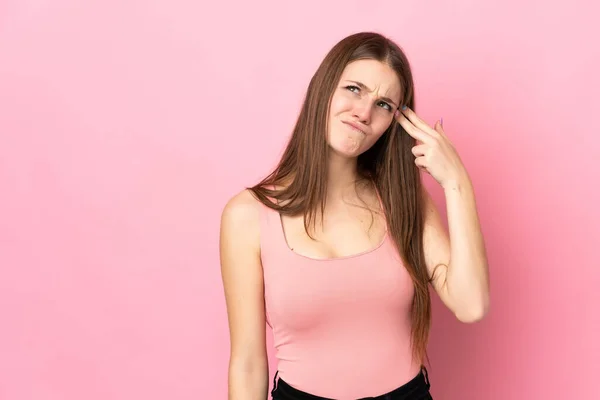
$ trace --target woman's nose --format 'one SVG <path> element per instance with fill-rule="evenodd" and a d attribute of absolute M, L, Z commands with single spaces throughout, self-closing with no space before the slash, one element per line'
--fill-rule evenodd
<path fill-rule="evenodd" d="M 355 117 L 365 124 L 369 124 L 371 119 L 372 107 L 370 101 L 363 100 L 356 103 L 353 110 L 353 113 Z"/>

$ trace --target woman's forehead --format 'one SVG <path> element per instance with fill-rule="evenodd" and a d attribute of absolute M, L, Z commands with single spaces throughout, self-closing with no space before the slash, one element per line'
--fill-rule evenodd
<path fill-rule="evenodd" d="M 360 82 L 365 86 L 366 90 L 371 91 L 379 95 L 389 97 L 393 99 L 399 99 L 401 94 L 401 87 L 400 82 L 396 73 L 388 64 L 375 60 L 357 60 L 347 65 L 344 70 L 341 77 L 341 81 L 349 81 Z"/>

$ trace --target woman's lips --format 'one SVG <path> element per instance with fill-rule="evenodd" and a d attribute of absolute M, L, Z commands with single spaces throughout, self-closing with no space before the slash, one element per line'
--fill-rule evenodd
<path fill-rule="evenodd" d="M 346 121 L 342 121 L 343 123 L 347 125 L 352 129 L 357 131 L 363 134 L 366 134 L 359 126 L 352 122 Z"/>

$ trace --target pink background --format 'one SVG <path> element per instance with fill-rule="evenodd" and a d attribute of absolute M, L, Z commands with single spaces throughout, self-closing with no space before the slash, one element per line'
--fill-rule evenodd
<path fill-rule="evenodd" d="M 412 61 L 416 80 L 418 113 L 431 123 L 441 116 L 474 181 L 491 266 L 492 308 L 486 320 L 474 325 L 460 325 L 435 297 L 430 375 L 436 400 L 599 398 L 600 347 L 599 166 L 599 29 L 595 27 L 599 8 L 591 1 L 548 2 L 420 1 L 388 2 L 336 1 L 285 2 L 83 1 L 4 0 L 0 7 L 0 400 L 225 399 L 229 341 L 218 259 L 219 215 L 226 199 L 267 172 L 278 158 L 294 123 L 307 83 L 325 53 L 343 36 L 361 30 L 377 30 L 397 40 Z M 443 194 L 433 181 L 426 180 L 445 216 Z"/>

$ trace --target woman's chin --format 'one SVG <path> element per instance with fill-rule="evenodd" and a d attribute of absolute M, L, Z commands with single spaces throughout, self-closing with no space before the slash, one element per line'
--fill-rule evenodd
<path fill-rule="evenodd" d="M 361 141 L 354 138 L 347 137 L 340 140 L 335 140 L 330 143 L 330 147 L 333 151 L 335 153 L 340 156 L 350 158 L 356 157 L 360 154 L 361 148 Z"/>
<path fill-rule="evenodd" d="M 340 157 L 347 158 L 355 158 L 359 156 L 360 152 L 359 148 L 348 148 L 337 146 L 330 146 L 330 148 L 333 152 L 335 154 Z"/>

